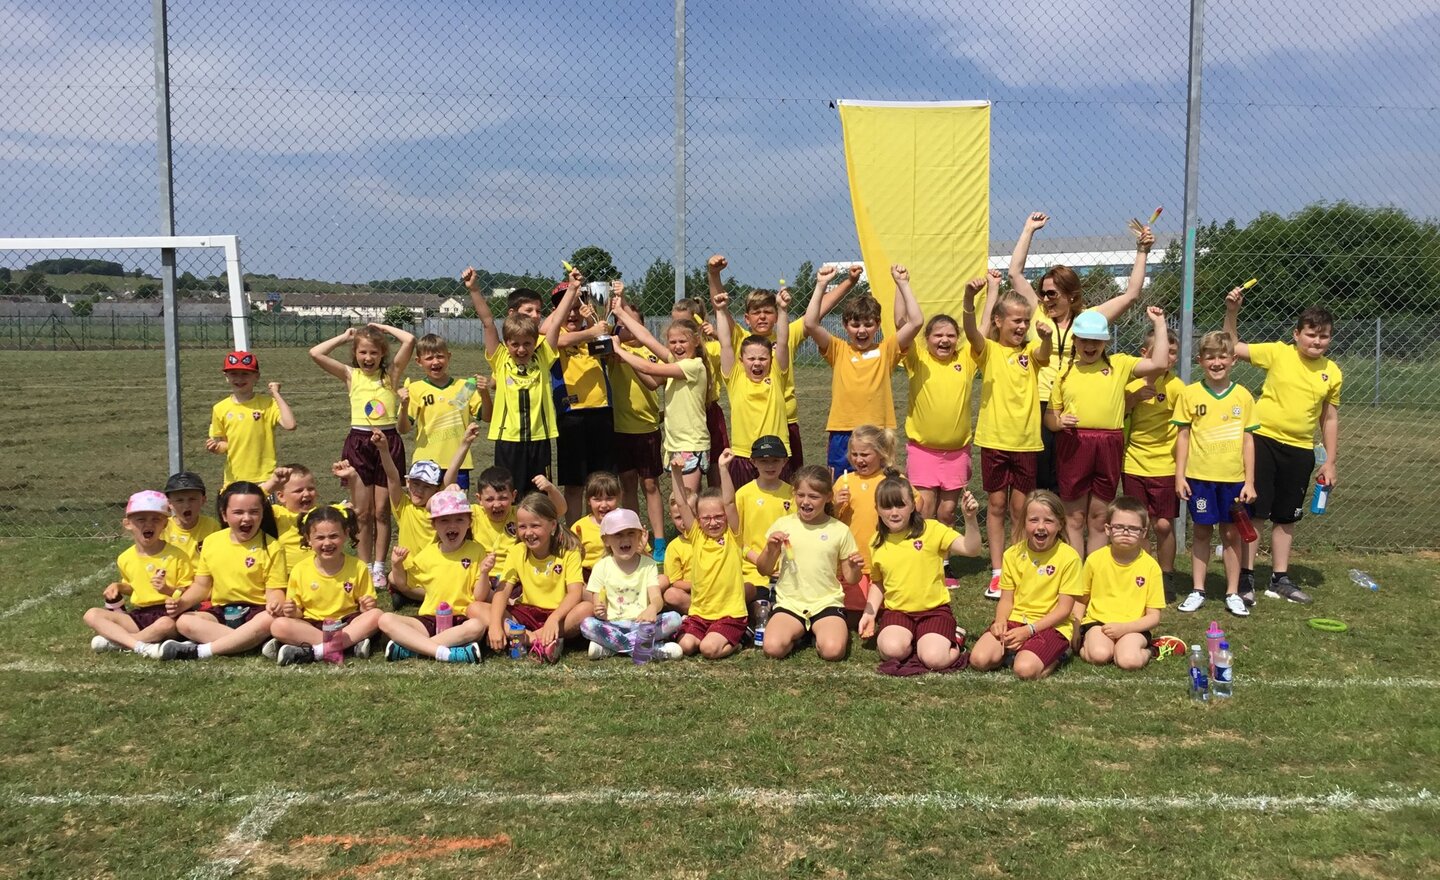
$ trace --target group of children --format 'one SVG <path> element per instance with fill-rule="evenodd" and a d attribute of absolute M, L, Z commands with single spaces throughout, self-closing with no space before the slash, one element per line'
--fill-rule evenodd
<path fill-rule="evenodd" d="M 1200 381 L 1185 387 L 1172 373 L 1177 353 L 1160 308 L 1147 308 L 1150 326 L 1139 356 L 1107 352 L 1112 323 L 1140 297 L 1152 235 L 1143 228 L 1125 292 L 1086 310 L 1074 270 L 1053 266 L 1035 286 L 1023 275 L 1029 243 L 1048 218 L 1032 214 L 1017 244 L 1004 294 L 998 271 L 964 284 L 961 318 L 921 313 L 904 266 L 893 266 L 895 332 L 881 335 L 879 303 L 850 293 L 861 273 L 822 266 L 803 318 L 789 320 L 790 291 L 751 291 L 744 304 L 746 331 L 731 318 L 721 255 L 707 261 L 712 318 L 693 300 L 678 301 L 660 341 L 615 281 L 603 317 L 576 271 L 552 291 L 548 317 L 538 292 L 515 290 L 498 326 L 470 268 L 462 276 L 484 328 L 489 376 L 452 378 L 445 340 L 371 323 L 313 347 L 314 362 L 346 385 L 352 415 L 341 458 L 331 469 L 349 490 L 349 506 L 318 505 L 314 473 L 298 465 L 277 468 L 273 431 L 296 423 L 272 381 L 269 398 L 254 394 L 260 366 L 253 352 L 232 352 L 224 364 L 233 395 L 216 405 L 208 448 L 227 457 L 217 521 L 203 514 L 204 484 L 191 472 L 129 499 L 124 524 L 136 542 L 119 557 L 120 578 L 86 616 L 97 650 L 124 649 L 159 659 L 199 659 L 260 648 L 283 664 L 366 655 L 383 636 L 387 657 L 476 663 L 488 649 L 555 661 L 568 641 L 587 640 L 591 658 L 644 650 L 656 657 L 728 657 L 749 637 L 776 659 L 811 643 L 826 661 L 847 657 L 852 630 L 873 643 L 883 662 L 931 670 L 1011 664 L 1021 678 L 1047 676 L 1073 648 L 1087 661 L 1135 668 L 1145 664 L 1175 558 L 1174 522 L 1183 499 L 1195 524 L 1193 588 L 1178 610 L 1200 608 L 1213 527 L 1220 526 L 1230 612 L 1244 616 L 1254 601 L 1253 555 L 1234 525 L 1245 504 L 1273 524 L 1271 594 L 1308 603 L 1284 570 L 1313 465 L 1312 438 L 1318 424 L 1329 456 L 1317 479 L 1334 486 L 1341 370 L 1326 356 L 1332 320 L 1322 308 L 1302 313 L 1291 344 L 1239 344 L 1234 327 L 1245 289 L 1228 294 L 1225 328 L 1199 339 Z M 951 610 L 948 557 L 980 554 L 979 502 L 969 494 L 972 442 L 979 445 L 996 615 L 970 651 Z M 809 336 L 833 370 L 825 466 L 804 464 L 793 383 L 793 353 Z M 889 377 L 902 364 L 908 377 L 906 471 L 896 470 L 896 416 Z M 1259 403 L 1229 376 L 1238 356 L 1270 371 Z M 485 423 L 495 462 L 471 480 L 472 453 Z M 668 513 L 677 535 L 668 541 L 658 478 L 668 469 L 673 486 Z M 844 339 L 830 333 L 819 319 L 843 299 Z M 979 418 L 971 431 L 971 393 L 979 386 Z M 424 377 L 403 380 L 412 353 Z M 377 590 L 389 592 L 391 612 L 377 606 Z M 401 435 L 415 434 L 410 467 Z M 1145 550 L 1153 528 L 1158 559 Z M 349 364 L 331 356 L 348 344 Z"/>

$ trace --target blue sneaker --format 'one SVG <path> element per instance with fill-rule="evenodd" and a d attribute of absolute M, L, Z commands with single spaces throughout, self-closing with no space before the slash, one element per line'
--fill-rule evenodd
<path fill-rule="evenodd" d="M 652 539 L 653 547 L 652 558 L 658 564 L 663 564 L 666 554 L 667 542 L 666 538 L 656 537 Z"/>
<path fill-rule="evenodd" d="M 420 655 L 405 648 L 396 642 L 392 641 L 387 644 L 385 654 L 386 660 L 392 662 L 407 659 L 414 658 Z"/>
<path fill-rule="evenodd" d="M 449 659 L 445 662 L 475 664 L 481 662 L 481 647 L 476 641 L 464 646 L 452 646 L 449 650 Z"/>

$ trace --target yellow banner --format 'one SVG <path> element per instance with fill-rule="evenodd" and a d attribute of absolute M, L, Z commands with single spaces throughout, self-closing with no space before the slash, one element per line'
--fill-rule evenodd
<path fill-rule="evenodd" d="M 889 266 L 898 263 L 909 267 L 912 287 L 926 319 L 944 311 L 960 319 L 964 281 L 984 273 L 988 257 L 990 103 L 984 102 L 899 103 L 839 101 L 838 106 L 842 126 L 853 211 L 869 284 L 883 311 L 883 328 L 893 328 L 894 287 Z"/>

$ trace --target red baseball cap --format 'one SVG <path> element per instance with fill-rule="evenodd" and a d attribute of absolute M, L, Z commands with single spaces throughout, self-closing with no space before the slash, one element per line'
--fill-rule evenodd
<path fill-rule="evenodd" d="M 222 371 L 245 371 L 259 373 L 259 367 L 258 357 L 250 352 L 237 350 L 230 353 L 226 356 Z"/>

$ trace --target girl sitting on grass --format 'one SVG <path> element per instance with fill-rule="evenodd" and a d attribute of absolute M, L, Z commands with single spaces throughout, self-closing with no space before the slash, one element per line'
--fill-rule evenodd
<path fill-rule="evenodd" d="M 376 606 L 375 592 L 367 569 L 358 559 L 344 551 L 347 540 L 353 547 L 359 534 L 354 511 L 325 506 L 316 508 L 301 516 L 299 526 L 303 548 L 311 553 L 292 568 L 281 614 L 271 624 L 271 634 L 280 644 L 275 656 L 280 666 L 323 661 L 340 663 L 346 650 L 363 659 L 370 655 L 370 638 L 376 634 L 382 613 Z M 323 627 L 325 621 L 333 620 L 342 627 L 327 644 Z"/>
<path fill-rule="evenodd" d="M 582 621 L 581 632 L 590 642 L 589 655 L 591 659 L 633 653 L 643 625 L 654 625 L 655 657 L 674 659 L 681 657 L 680 646 L 671 640 L 681 626 L 681 615 L 672 611 L 662 611 L 668 580 L 651 557 L 645 554 L 647 535 L 635 511 L 618 508 L 606 514 L 599 526 L 606 553 L 596 564 L 587 582 L 586 599 L 593 603 L 594 613 Z"/>
<path fill-rule="evenodd" d="M 179 635 L 174 620 L 167 612 L 166 603 L 170 596 L 179 594 L 192 583 L 194 575 L 190 558 L 184 551 L 166 542 L 164 537 L 169 521 L 169 502 L 164 494 L 150 489 L 130 495 L 122 525 L 132 536 L 135 544 L 118 555 L 117 564 L 120 580 L 109 584 L 103 592 L 105 607 L 89 609 L 84 616 L 85 623 L 96 633 L 91 643 L 92 650 L 99 652 L 127 650 L 155 660 L 160 658 L 160 644 Z M 126 611 L 125 600 L 128 596 L 131 605 Z"/>
<path fill-rule="evenodd" d="M 564 639 L 579 637 L 581 622 L 592 613 L 593 604 L 581 600 L 584 586 L 579 540 L 563 523 L 556 507 L 548 496 L 533 493 L 524 497 L 517 506 L 516 525 L 519 541 L 512 547 L 503 563 L 491 604 L 488 633 L 489 646 L 499 653 L 507 644 L 507 620 L 513 620 L 524 629 L 523 643 L 528 644 L 532 657 L 544 663 L 556 663 L 562 654 Z M 512 595 L 520 600 L 510 605 Z"/>

